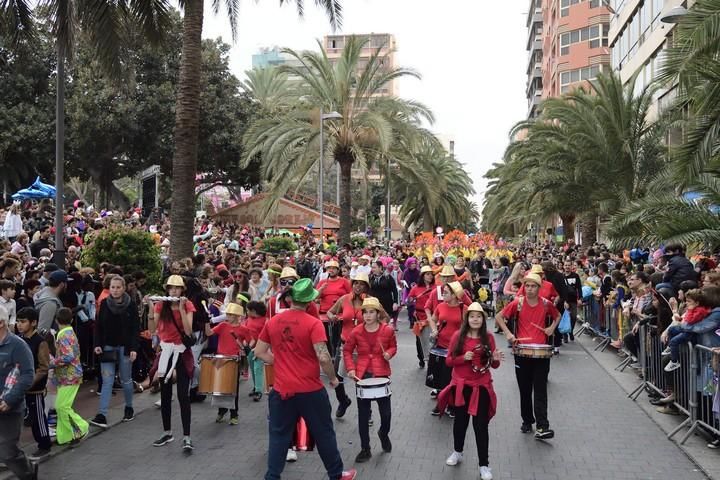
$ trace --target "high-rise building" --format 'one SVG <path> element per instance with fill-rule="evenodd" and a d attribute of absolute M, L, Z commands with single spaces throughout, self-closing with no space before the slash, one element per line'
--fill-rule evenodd
<path fill-rule="evenodd" d="M 528 11 L 527 24 L 528 32 L 527 47 L 528 55 L 526 96 L 528 101 L 528 118 L 534 118 L 537 114 L 540 101 L 542 97 L 543 85 L 542 65 L 543 53 L 542 47 L 543 29 L 543 19 L 542 0 L 530 0 L 530 7 Z"/>
<path fill-rule="evenodd" d="M 369 34 L 345 35 L 329 35 L 324 37 L 323 42 L 323 47 L 329 59 L 334 62 L 341 57 L 342 51 L 347 42 L 350 37 L 359 37 L 367 42 L 362 50 L 358 66 L 359 69 L 363 69 L 367 64 L 372 55 L 380 48 L 381 64 L 387 68 L 390 69 L 395 67 L 395 56 L 396 44 L 395 37 L 391 34 L 383 34 L 371 33 Z M 379 95 L 384 96 L 397 96 L 397 88 L 396 81 L 394 80 L 381 90 Z"/>

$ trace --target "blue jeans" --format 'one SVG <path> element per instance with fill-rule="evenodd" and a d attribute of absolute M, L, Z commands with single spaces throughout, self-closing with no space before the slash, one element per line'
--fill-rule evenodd
<path fill-rule="evenodd" d="M 305 421 L 310 432 L 314 439 L 320 456 L 331 480 L 340 479 L 343 469 L 343 463 L 337 445 L 331 414 L 331 407 L 326 390 L 324 388 L 314 392 L 296 394 L 284 400 L 274 389 L 268 396 L 269 412 L 269 438 L 268 467 L 264 480 L 273 480 L 280 479 L 285 465 L 288 448 L 291 444 L 296 425 L 301 415 Z"/>
<path fill-rule="evenodd" d="M 694 334 L 689 332 L 682 332 L 679 326 L 674 326 L 669 328 L 668 333 L 669 341 L 669 345 L 671 353 L 671 360 L 674 362 L 678 362 L 680 353 L 680 346 L 685 343 L 694 339 Z"/>
<path fill-rule="evenodd" d="M 103 346 L 103 352 L 117 351 L 119 360 L 120 370 L 120 378 L 123 389 L 125 400 L 125 406 L 132 408 L 134 388 L 132 378 L 132 363 L 129 357 L 125 355 L 124 346 Z M 109 405 L 111 399 L 112 391 L 116 369 L 116 362 L 103 362 L 101 365 L 101 372 L 103 380 L 98 413 L 107 416 Z"/>

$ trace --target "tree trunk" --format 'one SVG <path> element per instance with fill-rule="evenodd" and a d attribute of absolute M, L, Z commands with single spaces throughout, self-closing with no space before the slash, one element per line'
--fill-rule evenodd
<path fill-rule="evenodd" d="M 425 210 L 423 216 L 423 231 L 435 232 L 434 231 L 434 227 L 433 223 L 428 206 L 426 204 Z"/>
<path fill-rule="evenodd" d="M 576 218 L 574 214 L 566 214 L 564 215 L 560 215 L 563 225 L 563 229 L 565 240 L 566 243 L 570 239 L 574 239 L 575 219 Z"/>
<path fill-rule="evenodd" d="M 338 237 L 338 245 L 342 245 L 350 242 L 352 217 L 351 216 L 352 209 L 351 198 L 351 182 L 352 158 L 348 156 L 343 158 L 335 158 L 340 166 L 340 194 L 340 229 Z"/>
<path fill-rule="evenodd" d="M 113 181 L 110 175 L 104 173 L 101 167 L 89 166 L 87 171 L 96 186 L 100 189 L 100 193 L 98 201 L 99 205 L 94 205 L 96 208 L 103 205 L 107 208 L 111 203 L 115 205 L 120 209 L 124 211 L 130 207 L 130 201 L 124 193 L 114 185 Z"/>
<path fill-rule="evenodd" d="M 582 237 L 582 245 L 585 247 L 589 247 L 596 243 L 597 239 L 597 218 L 596 213 L 591 212 L 583 216 L 581 225 Z"/>
<path fill-rule="evenodd" d="M 183 39 L 179 83 L 176 103 L 175 146 L 173 161 L 171 209 L 171 243 L 170 256 L 174 260 L 192 255 L 192 241 L 195 212 L 195 180 L 198 154 L 199 112 L 201 74 L 201 35 L 203 23 L 204 0 L 186 0 L 183 21 Z"/>

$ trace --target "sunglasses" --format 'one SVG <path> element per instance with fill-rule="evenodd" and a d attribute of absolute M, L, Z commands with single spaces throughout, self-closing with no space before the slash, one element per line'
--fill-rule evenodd
<path fill-rule="evenodd" d="M 282 286 L 290 286 L 294 285 L 295 281 L 296 280 L 287 280 L 283 279 L 285 280 L 280 280 L 279 283 Z"/>

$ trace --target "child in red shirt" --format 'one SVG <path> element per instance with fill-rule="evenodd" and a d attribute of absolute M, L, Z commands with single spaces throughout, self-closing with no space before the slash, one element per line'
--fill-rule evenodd
<path fill-rule="evenodd" d="M 699 322 L 709 315 L 711 310 L 707 305 L 707 301 L 701 289 L 692 289 L 685 293 L 685 300 L 686 310 L 681 320 L 679 314 L 675 313 L 673 317 L 673 321 L 683 320 L 679 326 L 672 326 L 668 328 L 668 346 L 662 353 L 663 356 L 671 355 L 671 361 L 663 368 L 667 372 L 671 372 L 681 367 L 679 360 L 680 352 L 680 346 L 684 343 L 690 341 L 694 341 L 695 335 L 690 332 L 684 331 L 684 328 Z"/>
<path fill-rule="evenodd" d="M 252 350 L 256 343 L 260 333 L 264 327 L 267 319 L 267 310 L 264 303 L 253 301 L 246 304 L 247 316 L 245 325 L 251 334 L 251 340 L 247 347 L 248 361 L 253 383 L 253 389 L 250 395 L 256 403 L 262 398 L 262 393 L 264 386 L 264 362 L 255 356 Z"/>

